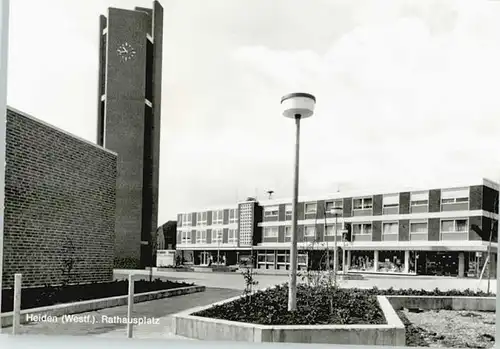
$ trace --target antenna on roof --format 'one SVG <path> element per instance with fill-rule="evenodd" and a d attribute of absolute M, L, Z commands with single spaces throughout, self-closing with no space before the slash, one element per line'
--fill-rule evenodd
<path fill-rule="evenodd" d="M 272 198 L 272 196 L 274 192 L 273 190 L 269 190 L 268 192 L 267 190 L 267 194 L 270 196 L 268 197 L 270 201 Z"/>

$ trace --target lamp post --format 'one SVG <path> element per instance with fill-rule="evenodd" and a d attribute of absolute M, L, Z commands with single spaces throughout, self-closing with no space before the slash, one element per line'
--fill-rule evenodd
<path fill-rule="evenodd" d="M 217 233 L 218 250 L 217 251 L 217 267 L 219 267 L 220 263 L 220 247 L 222 236 L 221 237 L 221 232 L 219 229 L 217 232 Z"/>
<path fill-rule="evenodd" d="M 335 207 L 331 209 L 331 214 L 333 214 L 335 218 L 334 237 L 334 271 L 333 269 L 334 275 L 334 281 L 336 285 L 337 274 L 338 266 L 337 268 L 338 262 L 338 253 L 337 240 L 338 228 L 337 230 L 338 222 L 338 216 L 342 213 L 342 209 Z"/>
<path fill-rule="evenodd" d="M 326 252 L 326 269 L 328 273 L 327 275 L 329 276 L 330 274 L 330 261 L 329 248 L 328 239 L 326 238 L 327 234 L 327 206 L 325 202 L 323 209 L 324 217 L 324 232 L 325 236 Z"/>
<path fill-rule="evenodd" d="M 300 123 L 301 119 L 310 117 L 313 115 L 316 102 L 316 99 L 313 95 L 305 93 L 292 93 L 281 97 L 281 103 L 283 110 L 283 116 L 290 118 L 295 119 L 296 127 L 295 161 L 294 168 L 294 182 L 292 208 L 292 230 L 290 254 L 290 275 L 288 301 L 288 311 L 296 311 L 297 275 L 297 209 L 298 199 L 299 177 L 299 164 L 300 142 Z"/>

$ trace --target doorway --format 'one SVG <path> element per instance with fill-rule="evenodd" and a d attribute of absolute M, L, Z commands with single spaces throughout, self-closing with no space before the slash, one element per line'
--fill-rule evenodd
<path fill-rule="evenodd" d="M 210 258 L 210 253 L 206 252 L 201 252 L 200 257 L 200 265 L 203 266 L 208 266 Z"/>

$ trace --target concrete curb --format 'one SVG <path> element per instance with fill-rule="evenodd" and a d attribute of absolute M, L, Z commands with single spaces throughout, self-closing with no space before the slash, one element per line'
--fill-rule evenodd
<path fill-rule="evenodd" d="M 438 309 L 460 311 L 464 310 L 467 311 L 473 311 L 496 312 L 496 297 L 475 297 L 453 296 L 385 296 L 395 310 L 400 310 L 404 308 L 416 308 L 424 310 L 434 310 Z"/>
<path fill-rule="evenodd" d="M 27 315 L 37 315 L 51 317 L 56 317 L 71 314 L 81 313 L 119 306 L 127 304 L 128 294 L 122 296 L 118 296 L 78 302 L 59 304 L 51 306 L 28 309 L 21 310 L 21 324 L 28 323 Z M 205 286 L 190 286 L 175 289 L 163 290 L 141 293 L 134 295 L 134 303 L 138 303 L 148 301 L 165 298 L 201 292 L 205 291 Z M 13 316 L 13 312 L 1 313 L 1 328 L 12 326 Z"/>
<path fill-rule="evenodd" d="M 385 296 L 376 296 L 387 323 L 380 325 L 319 325 L 269 326 L 207 318 L 191 315 L 214 306 L 231 302 L 243 296 L 238 296 L 206 306 L 194 308 L 177 314 L 173 316 L 173 334 L 179 336 L 202 340 L 260 342 L 314 343 L 343 344 L 405 346 L 405 327 L 390 303 Z"/>

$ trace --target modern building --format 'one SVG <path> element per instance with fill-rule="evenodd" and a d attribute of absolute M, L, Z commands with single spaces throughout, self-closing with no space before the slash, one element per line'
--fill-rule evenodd
<path fill-rule="evenodd" d="M 15 274 L 22 273 L 23 288 L 67 283 L 111 282 L 113 275 L 113 259 L 115 224 L 116 154 L 110 151 L 43 122 L 25 113 L 7 107 L 4 221 L 4 244 L 2 288 L 12 288 Z"/>
<path fill-rule="evenodd" d="M 157 230 L 156 239 L 157 237 L 157 243 L 156 245 L 158 250 L 166 249 L 169 250 L 176 250 L 176 241 L 177 221 L 167 221 L 166 223 L 160 226 Z"/>
<path fill-rule="evenodd" d="M 97 144 L 118 153 L 116 228 L 115 256 L 117 260 L 135 260 L 142 267 L 151 265 L 152 253 L 152 244 L 151 237 L 157 228 L 159 167 L 162 66 L 163 7 L 155 0 L 151 9 L 137 7 L 133 10 L 109 8 L 107 17 L 101 15 L 99 34 L 100 47 L 99 58 L 98 121 Z"/>
<path fill-rule="evenodd" d="M 450 187 L 404 190 L 388 192 L 363 191 L 348 193 L 338 193 L 315 198 L 299 198 L 298 211 L 298 264 L 300 269 L 316 269 L 327 265 L 326 255 L 331 255 L 336 234 L 338 245 L 339 270 L 345 269 L 351 272 L 400 274 L 451 275 L 462 277 L 477 277 L 483 270 L 484 265 L 491 265 L 491 274 L 496 276 L 498 206 L 499 188 L 497 183 L 484 179 Z M 264 202 L 248 201 L 237 204 L 232 207 L 189 212 L 178 214 L 177 249 L 191 254 L 191 263 L 205 265 L 217 255 L 223 254 L 228 264 L 235 264 L 253 254 L 256 268 L 288 270 L 292 209 L 291 200 L 274 200 Z M 331 213 L 333 208 L 338 208 L 340 213 L 336 217 Z M 492 263 L 485 264 L 490 255 Z"/>

